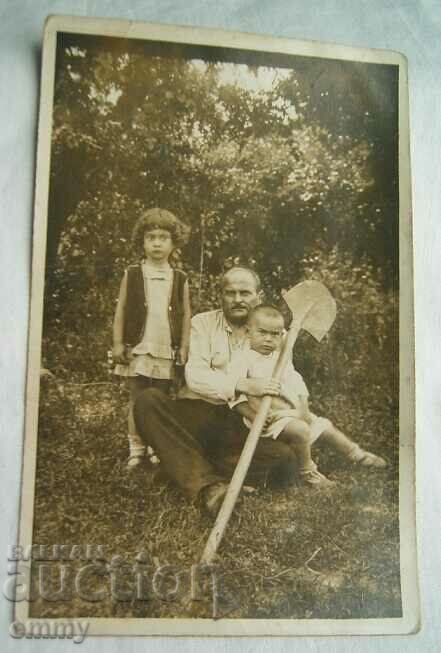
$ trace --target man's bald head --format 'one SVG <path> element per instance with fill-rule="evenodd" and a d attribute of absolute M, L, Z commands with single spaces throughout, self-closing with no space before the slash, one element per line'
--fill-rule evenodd
<path fill-rule="evenodd" d="M 260 279 L 256 272 L 250 268 L 243 266 L 234 266 L 224 273 L 221 278 L 221 289 L 222 291 L 231 278 L 243 278 L 244 275 L 250 277 L 253 281 L 255 285 L 256 292 L 259 292 L 261 288 L 261 284 Z"/>

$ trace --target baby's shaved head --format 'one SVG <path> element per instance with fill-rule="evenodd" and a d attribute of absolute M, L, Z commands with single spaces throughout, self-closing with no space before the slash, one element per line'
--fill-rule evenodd
<path fill-rule="evenodd" d="M 252 309 L 249 314 L 248 319 L 248 323 L 252 323 L 255 318 L 257 318 L 261 316 L 280 320 L 283 328 L 284 324 L 284 318 L 282 314 L 275 306 L 268 304 L 260 304 Z"/>
<path fill-rule="evenodd" d="M 263 304 L 259 305 L 252 309 L 249 315 L 247 323 L 248 335 L 251 349 L 265 356 L 272 355 L 275 351 L 279 349 L 283 339 L 284 325 L 284 321 L 282 313 L 275 306 Z"/>

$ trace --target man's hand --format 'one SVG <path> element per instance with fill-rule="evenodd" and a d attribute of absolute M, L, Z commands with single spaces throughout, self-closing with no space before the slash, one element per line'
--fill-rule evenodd
<path fill-rule="evenodd" d="M 112 355 L 113 360 L 115 363 L 126 364 L 128 363 L 126 356 L 125 344 L 118 344 L 113 346 Z"/>
<path fill-rule="evenodd" d="M 281 390 L 281 386 L 280 382 L 273 379 L 253 378 L 249 378 L 245 379 L 240 379 L 236 386 L 236 392 L 259 397 L 267 395 L 275 396 L 279 396 Z"/>

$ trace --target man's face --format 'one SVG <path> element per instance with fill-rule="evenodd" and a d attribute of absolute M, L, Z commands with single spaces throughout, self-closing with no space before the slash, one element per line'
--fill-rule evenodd
<path fill-rule="evenodd" d="M 256 286 L 256 281 L 252 275 L 246 271 L 238 270 L 229 274 L 225 280 L 221 295 L 222 309 L 227 320 L 232 324 L 237 325 L 241 325 L 246 323 L 249 311 L 259 303 L 259 295 Z"/>

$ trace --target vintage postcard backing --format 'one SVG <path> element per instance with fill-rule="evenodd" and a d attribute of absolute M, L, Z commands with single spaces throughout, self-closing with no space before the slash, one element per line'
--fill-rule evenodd
<path fill-rule="evenodd" d="M 81 627 L 90 635 L 311 635 L 411 633 L 418 629 L 419 613 L 415 534 L 413 285 L 407 64 L 399 53 L 184 27 L 56 16 L 48 18 L 44 36 L 34 229 L 26 423 L 19 540 L 10 557 L 27 580 L 30 596 L 14 602 L 14 622 Z M 303 335 L 295 346 L 294 361 L 308 385 L 312 407 L 390 463 L 386 471 L 348 469 L 322 445 L 316 449 L 319 468 L 337 483 L 331 494 L 311 492 L 292 484 L 264 484 L 237 507 L 218 553 L 216 567 L 207 574 L 197 566 L 213 523 L 176 489 L 155 481 L 156 472 L 147 464 L 135 472 L 127 471 L 126 415 L 128 394 L 106 357 L 112 345 L 112 323 L 122 272 L 133 260 L 129 239 L 139 211 L 156 206 L 172 211 L 191 226 L 190 239 L 174 263 L 188 274 L 193 314 L 219 308 L 219 276 L 234 264 L 250 266 L 261 276 L 267 302 L 276 303 L 285 289 L 307 278 L 325 283 L 337 301 L 337 320 L 320 345 Z"/>

